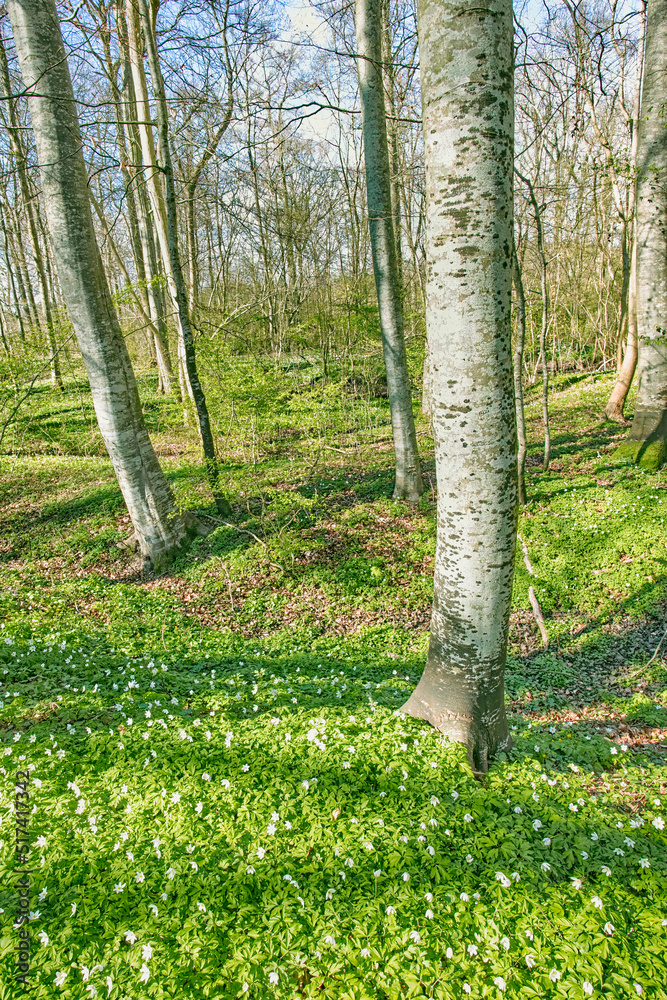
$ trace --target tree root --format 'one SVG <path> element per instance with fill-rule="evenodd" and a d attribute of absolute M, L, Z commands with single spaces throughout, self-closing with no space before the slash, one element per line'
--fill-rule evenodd
<path fill-rule="evenodd" d="M 135 531 L 132 534 L 121 540 L 116 543 L 116 547 L 120 549 L 126 549 L 133 552 L 139 551 L 139 541 Z"/>

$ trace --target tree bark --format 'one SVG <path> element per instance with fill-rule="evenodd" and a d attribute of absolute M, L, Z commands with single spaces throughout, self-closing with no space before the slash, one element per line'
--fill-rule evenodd
<path fill-rule="evenodd" d="M 394 497 L 416 501 L 423 490 L 404 340 L 403 319 L 396 251 L 396 244 L 392 221 L 393 215 L 382 67 L 381 0 L 356 0 L 357 63 L 360 83 L 370 236 L 395 450 L 396 472 Z"/>
<path fill-rule="evenodd" d="M 550 304 L 549 299 L 549 290 L 547 274 L 547 262 L 544 245 L 542 218 L 542 211 L 538 203 L 533 183 L 515 168 L 516 176 L 527 186 L 535 220 L 537 239 L 538 256 L 540 263 L 540 280 L 542 307 L 539 347 L 539 361 L 542 371 L 542 401 L 544 440 L 543 471 L 548 471 L 550 460 L 550 432 L 548 403 L 549 379 L 546 351 Z"/>
<path fill-rule="evenodd" d="M 127 0 L 129 50 L 139 112 L 142 153 L 157 234 L 178 328 L 179 340 L 178 347 L 189 394 L 195 408 L 207 475 L 218 511 L 221 515 L 231 516 L 231 507 L 220 490 L 217 458 L 206 400 L 198 375 L 184 279 L 178 243 L 178 226 L 176 210 L 176 196 L 169 138 L 168 112 L 154 29 L 146 0 Z M 159 149 L 159 164 L 156 156 L 150 126 L 150 108 L 143 66 L 141 28 L 145 43 L 155 102 Z M 160 173 L 164 183 L 164 191 L 160 183 Z"/>
<path fill-rule="evenodd" d="M 418 10 L 427 200 L 427 257 L 426 316 L 433 371 L 433 416 L 438 492 L 438 527 L 430 646 L 423 676 L 403 710 L 430 723 L 449 737 L 467 745 L 470 764 L 478 773 L 487 770 L 489 759 L 512 746 L 504 706 L 504 677 L 516 538 L 517 498 L 516 430 L 512 376 L 511 301 L 513 217 L 513 29 L 511 0 L 493 0 L 482 8 L 468 0 L 419 0 Z"/>
<path fill-rule="evenodd" d="M 186 227 L 189 263 L 189 295 L 188 302 L 191 315 L 194 315 L 198 300 L 199 282 L 198 250 L 196 234 L 195 201 L 196 189 L 202 174 L 218 147 L 231 122 L 234 104 L 233 77 L 233 69 L 229 53 L 227 34 L 230 0 L 226 0 L 222 24 L 218 24 L 222 40 L 225 62 L 227 97 L 223 119 L 210 139 L 186 184 Z"/>
<path fill-rule="evenodd" d="M 7 222 L 2 201 L 0 201 L 0 228 L 3 238 L 3 248 L 8 278 L 8 291 L 11 291 L 10 304 L 13 297 L 15 307 L 20 339 L 25 342 L 25 331 L 19 293 L 17 291 L 14 270 L 12 266 L 8 234 Z"/>
<path fill-rule="evenodd" d="M 125 134 L 125 140 L 128 146 L 128 167 L 129 189 L 134 188 L 136 192 L 135 205 L 138 244 L 136 251 L 138 278 L 145 283 L 143 290 L 152 324 L 155 355 L 157 360 L 160 391 L 168 395 L 172 392 L 173 371 L 169 348 L 168 330 L 165 315 L 164 297 L 160 285 L 160 274 L 151 225 L 150 208 L 143 172 L 141 145 L 139 134 L 138 113 L 129 48 L 127 24 L 122 0 L 117 0 L 115 13 L 120 57 L 123 64 L 123 84 L 120 125 Z"/>
<path fill-rule="evenodd" d="M 399 292 L 403 304 L 404 289 L 403 280 L 401 202 L 399 181 L 400 165 L 398 125 L 396 121 L 395 92 L 395 78 L 393 60 L 390 0 L 382 0 L 381 9 L 382 75 L 383 80 L 390 176 L 390 186 L 392 209 L 392 221 L 396 252 L 397 276 Z"/>
<path fill-rule="evenodd" d="M 179 254 L 176 195 L 168 131 L 168 112 L 154 29 L 146 0 L 137 0 L 140 18 L 143 30 L 155 101 L 160 159 L 160 169 L 164 178 L 167 246 L 168 262 L 172 281 L 173 295 L 180 329 L 184 366 L 198 421 L 207 475 L 218 511 L 221 515 L 230 516 L 233 510 L 220 490 L 218 466 L 210 420 L 204 392 L 199 379 L 187 300 L 187 293 Z"/>
<path fill-rule="evenodd" d="M 627 343 L 615 384 L 605 409 L 605 414 L 608 419 L 625 423 L 624 410 L 625 404 L 635 372 L 638 355 L 637 324 L 637 265 L 638 255 L 636 210 L 637 202 L 637 170 L 638 148 L 642 93 L 642 87 L 646 25 L 646 6 L 645 2 L 640 12 L 641 21 L 638 42 L 637 67 L 632 122 L 633 129 L 630 160 L 631 180 L 631 192 L 628 216 L 632 223 L 630 267 L 627 296 Z"/>
<path fill-rule="evenodd" d="M 134 527 L 139 547 L 145 561 L 160 566 L 186 539 L 185 523 L 175 508 L 172 492 L 158 462 L 144 422 L 134 374 L 113 305 L 94 232 L 80 132 L 69 71 L 54 0 L 9 0 L 7 6 L 28 98 L 42 182 L 42 190 L 61 285 L 87 370 L 98 422 Z"/>
<path fill-rule="evenodd" d="M 156 284 L 158 271 L 154 243 L 150 229 L 149 210 L 141 168 L 135 170 L 133 179 L 129 166 L 130 160 L 134 161 L 136 149 L 131 126 L 126 125 L 128 117 L 135 123 L 137 116 L 132 77 L 127 49 L 127 40 L 122 6 L 118 3 L 116 15 L 120 51 L 124 66 L 124 102 L 117 98 L 117 128 L 119 140 L 126 163 L 123 173 L 132 241 L 142 297 L 150 319 L 150 335 L 158 370 L 159 390 L 168 395 L 172 390 L 173 372 L 169 348 L 167 327 Z M 130 149 L 133 156 L 127 156 Z"/>
<path fill-rule="evenodd" d="M 667 131 L 664 124 L 663 110 L 667 100 L 667 0 L 652 0 L 648 5 L 642 106 L 647 110 L 640 115 L 639 134 L 636 225 L 637 229 L 637 271 L 638 387 L 634 418 L 626 439 L 617 451 L 618 456 L 627 457 L 648 470 L 655 471 L 667 460 L 667 239 L 665 229 L 667 214 Z"/>
<path fill-rule="evenodd" d="M 43 257 L 38 233 L 26 160 L 25 150 L 16 108 L 16 99 L 12 96 L 9 70 L 4 43 L 0 36 L 0 75 L 3 87 L 8 103 L 8 129 L 11 147 L 14 154 L 21 196 L 26 212 L 34 261 L 42 296 L 50 355 L 51 382 L 53 386 L 62 389 L 63 383 L 57 349 L 49 291 Z"/>
<path fill-rule="evenodd" d="M 517 323 L 513 359 L 515 404 L 517 428 L 518 451 L 517 456 L 518 490 L 518 497 L 520 505 L 525 505 L 526 501 L 525 482 L 525 463 L 527 447 L 523 392 L 523 382 L 522 375 L 526 325 L 526 310 L 524 290 L 521 269 L 518 258 L 515 243 L 513 238 L 512 266 L 513 270 L 513 281 L 515 290 Z"/>

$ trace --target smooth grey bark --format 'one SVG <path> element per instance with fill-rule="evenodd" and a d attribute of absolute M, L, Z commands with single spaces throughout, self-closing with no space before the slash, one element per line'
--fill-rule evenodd
<path fill-rule="evenodd" d="M 20 297 L 17 291 L 16 284 L 16 280 L 12 263 L 3 201 L 0 198 L 0 228 L 3 238 L 3 248 L 8 278 L 9 289 L 14 302 L 20 337 L 22 341 L 25 341 L 25 332 Z"/>
<path fill-rule="evenodd" d="M 117 133 L 121 156 L 126 162 L 123 174 L 137 273 L 145 306 L 151 320 L 150 328 L 158 371 L 160 392 L 171 394 L 173 374 L 163 299 L 158 285 L 159 277 L 155 248 L 150 226 L 150 211 L 143 177 L 137 119 L 138 115 L 130 60 L 127 30 L 122 0 L 117 0 L 115 13 L 120 59 L 122 67 L 123 90 L 121 95 L 112 79 L 112 91 L 117 110 Z M 113 75 L 113 64 L 107 60 L 109 76 Z"/>
<path fill-rule="evenodd" d="M 218 147 L 231 122 L 234 104 L 233 69 L 230 57 L 227 36 L 230 0 L 226 0 L 222 24 L 218 24 L 222 41 L 225 63 L 227 95 L 225 111 L 222 121 L 209 141 L 186 183 L 186 208 L 187 218 L 186 227 L 189 261 L 189 296 L 188 301 L 190 312 L 193 315 L 198 303 L 199 281 L 198 252 L 196 235 L 195 200 L 196 189 L 202 174 Z"/>
<path fill-rule="evenodd" d="M 136 112 L 136 133 L 139 143 L 141 166 L 152 214 L 142 212 L 147 233 L 144 245 L 148 251 L 154 231 L 166 280 L 169 297 L 176 326 L 179 383 L 183 403 L 190 397 L 194 405 L 193 392 L 185 371 L 182 319 L 172 267 L 166 203 L 160 169 L 158 165 L 152 128 L 151 109 L 144 66 L 144 41 L 139 10 L 134 0 L 125 0 L 126 14 L 125 28 L 127 41 L 127 52 L 130 64 Z M 187 409 L 183 415 L 187 423 Z"/>
<path fill-rule="evenodd" d="M 526 326 L 526 307 L 521 268 L 518 258 L 515 242 L 513 238 L 512 262 L 517 322 L 513 359 L 515 403 L 517 430 L 517 440 L 518 450 L 517 454 L 518 498 L 521 505 L 526 504 L 525 479 L 525 464 L 527 448 L 526 427 L 525 421 L 522 373 Z"/>
<path fill-rule="evenodd" d="M 87 371 L 99 426 L 132 521 L 142 556 L 156 566 L 164 562 L 186 537 L 185 523 L 175 507 L 172 492 L 158 462 L 145 425 L 133 370 L 113 305 L 94 232 L 80 132 L 69 71 L 54 0 L 9 0 L 7 6 L 26 89 L 40 170 L 44 203 L 61 285 Z"/>
<path fill-rule="evenodd" d="M 391 13 L 390 0 L 382 0 L 381 9 L 382 66 L 390 173 L 390 187 L 392 207 L 392 220 L 395 243 L 398 287 L 402 303 L 404 294 L 403 279 L 401 199 L 400 195 L 399 174 L 400 170 L 398 126 L 396 120 L 395 95 L 395 78 L 392 48 Z"/>
<path fill-rule="evenodd" d="M 168 112 L 157 47 L 156 35 L 146 0 L 137 0 L 138 11 L 146 45 L 147 58 L 152 82 L 158 135 L 160 170 L 164 179 L 164 204 L 167 244 L 166 248 L 174 301 L 178 320 L 185 371 L 197 418 L 207 475 L 219 515 L 230 516 L 233 510 L 220 489 L 218 464 L 208 410 L 204 393 L 198 373 L 187 299 L 187 293 L 181 264 L 178 240 L 178 227 L 175 186 L 169 138 Z"/>
<path fill-rule="evenodd" d="M 667 213 L 667 131 L 665 127 L 664 110 L 667 100 L 667 0 L 650 0 L 647 14 L 643 93 L 639 129 L 637 208 L 637 272 L 638 386 L 634 417 L 627 437 L 618 450 L 618 454 L 628 457 L 648 470 L 658 470 L 667 458 L 667 234 L 665 228 Z"/>
<path fill-rule="evenodd" d="M 517 501 L 517 466 L 511 332 L 511 303 L 513 216 L 513 30 L 511 0 L 493 0 L 482 8 L 471 0 L 420 0 L 418 10 L 427 202 L 426 318 L 432 369 L 433 420 L 438 492 L 438 520 L 431 636 L 427 662 L 420 682 L 402 710 L 429 723 L 448 736 L 467 745 L 469 762 L 475 771 L 485 771 L 491 758 L 512 746 L 504 707 L 504 679 L 516 537 Z"/>
<path fill-rule="evenodd" d="M 639 130 L 642 96 L 644 55 L 646 35 L 646 2 L 640 9 L 640 28 L 639 32 L 635 89 L 632 114 L 632 138 L 629 167 L 631 172 L 630 195 L 628 200 L 627 219 L 631 224 L 631 246 L 627 293 L 627 341 L 615 384 L 605 409 L 605 414 L 608 419 L 626 423 L 623 410 L 636 368 L 638 353 L 637 318 L 637 268 L 638 254 L 636 208 L 637 204 L 637 167 L 639 147 Z"/>
<path fill-rule="evenodd" d="M 11 206 L 7 204 L 7 230 L 12 257 L 16 266 L 16 273 L 20 295 L 29 319 L 30 325 L 41 331 L 41 324 L 27 265 L 18 210 L 18 206 Z"/>
<path fill-rule="evenodd" d="M 550 460 L 550 431 L 548 401 L 549 389 L 549 377 L 546 353 L 550 306 L 549 289 L 547 273 L 547 261 L 544 245 L 542 218 L 542 211 L 537 199 L 534 186 L 530 179 L 522 174 L 515 168 L 516 175 L 527 187 L 535 221 L 537 241 L 538 256 L 540 264 L 540 283 L 542 307 L 539 346 L 539 361 L 542 371 L 542 407 L 544 438 L 543 471 L 548 471 Z"/>
<path fill-rule="evenodd" d="M 393 433 L 396 468 L 394 497 L 416 501 L 423 491 L 423 487 L 405 349 L 402 306 L 393 223 L 393 213 L 382 65 L 382 0 L 356 0 L 357 61 L 360 84 L 370 237 Z"/>

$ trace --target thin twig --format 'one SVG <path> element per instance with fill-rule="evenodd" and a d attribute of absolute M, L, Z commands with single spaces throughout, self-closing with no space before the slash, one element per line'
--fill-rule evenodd
<path fill-rule="evenodd" d="M 649 666 L 655 659 L 662 644 L 662 643 L 667 635 L 667 630 L 665 630 L 652 657 L 645 666 Z"/>

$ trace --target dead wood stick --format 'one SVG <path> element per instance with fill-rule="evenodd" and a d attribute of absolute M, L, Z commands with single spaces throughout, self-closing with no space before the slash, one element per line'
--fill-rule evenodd
<path fill-rule="evenodd" d="M 545 650 L 549 649 L 549 638 L 545 623 L 544 617 L 538 600 L 533 587 L 530 585 L 528 594 L 535 620 L 540 632 Z M 516 535 L 522 547 L 525 565 L 530 576 L 535 577 L 535 571 L 530 561 L 526 544 L 520 535 Z"/>

